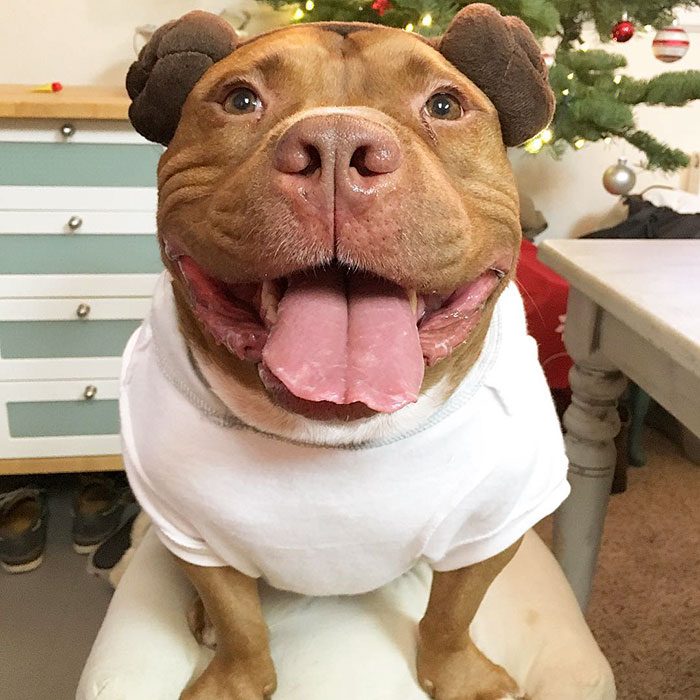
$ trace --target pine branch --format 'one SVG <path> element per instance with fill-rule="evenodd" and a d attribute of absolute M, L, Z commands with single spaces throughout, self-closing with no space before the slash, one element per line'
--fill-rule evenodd
<path fill-rule="evenodd" d="M 650 25 L 658 29 L 668 26 L 673 22 L 673 9 L 678 6 L 687 8 L 700 7 L 700 0 L 687 0 L 683 2 L 670 2 L 666 0 L 626 0 L 620 1 L 594 0 L 566 3 L 569 12 L 574 11 L 578 13 L 583 21 L 593 21 L 597 31 L 603 41 L 610 40 L 611 29 L 627 13 L 628 19 L 638 26 Z M 560 12 L 565 13 L 560 7 Z"/>
<path fill-rule="evenodd" d="M 634 127 L 634 116 L 629 106 L 616 100 L 608 95 L 597 93 L 593 93 L 576 101 L 570 108 L 572 119 L 594 127 L 599 134 L 603 132 L 621 132 Z"/>
<path fill-rule="evenodd" d="M 561 52 L 557 54 L 557 62 L 561 62 L 572 70 L 579 73 L 594 71 L 612 71 L 627 66 L 627 61 L 625 57 L 619 54 L 613 53 L 602 50 L 588 50 L 586 51 L 578 50 L 576 51 Z"/>
<path fill-rule="evenodd" d="M 672 172 L 687 166 L 689 162 L 688 156 L 681 150 L 672 148 L 662 143 L 647 132 L 639 130 L 622 133 L 618 135 L 640 150 L 644 152 L 647 157 L 647 167 L 650 169 L 659 169 L 665 172 Z"/>
<path fill-rule="evenodd" d="M 624 76 L 619 85 L 619 99 L 628 104 L 638 104 L 643 103 L 651 105 L 682 106 L 693 100 L 700 99 L 700 71 L 684 71 L 663 73 L 649 80 L 638 80 Z"/>

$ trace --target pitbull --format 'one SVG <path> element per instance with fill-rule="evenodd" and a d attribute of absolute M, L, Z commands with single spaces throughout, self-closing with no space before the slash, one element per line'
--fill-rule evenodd
<path fill-rule="evenodd" d="M 504 147 L 519 144 L 546 126 L 554 109 L 539 48 L 524 23 L 483 4 L 462 9 L 443 36 L 430 41 L 412 33 L 369 24 L 323 23 L 292 26 L 239 42 L 233 30 L 216 16 L 197 11 L 159 28 L 127 75 L 131 122 L 144 137 L 167 146 L 158 167 L 158 236 L 166 269 L 155 293 L 152 312 L 126 347 L 121 385 L 121 414 L 125 464 L 133 489 L 165 545 L 174 553 L 201 598 L 190 619 L 200 639 L 216 634 L 216 652 L 207 669 L 180 697 L 261 700 L 275 692 L 276 679 L 258 593 L 258 581 L 307 595 L 356 594 L 379 588 L 425 559 L 434 570 L 431 594 L 418 634 L 417 679 L 427 694 L 437 700 L 487 700 L 520 697 L 516 681 L 479 651 L 470 638 L 469 626 L 489 585 L 514 555 L 525 531 L 558 506 L 568 492 L 562 439 L 513 279 L 520 237 L 517 193 Z"/>

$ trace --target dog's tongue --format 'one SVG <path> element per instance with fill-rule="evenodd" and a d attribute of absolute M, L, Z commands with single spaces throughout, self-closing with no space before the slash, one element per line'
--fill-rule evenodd
<path fill-rule="evenodd" d="M 338 404 L 361 402 L 377 412 L 393 412 L 417 399 L 424 374 L 424 363 L 415 316 L 404 290 L 390 282 L 359 273 L 347 275 L 339 270 L 327 270 L 311 275 L 300 275 L 289 280 L 289 286 L 278 306 L 277 318 L 263 351 L 263 363 L 296 397 L 312 401 L 328 401 Z"/>

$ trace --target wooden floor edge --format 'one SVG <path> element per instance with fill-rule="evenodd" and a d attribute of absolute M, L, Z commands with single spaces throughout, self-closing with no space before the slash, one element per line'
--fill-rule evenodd
<path fill-rule="evenodd" d="M 45 474 L 79 472 L 112 471 L 123 470 L 123 463 L 120 455 L 97 455 L 95 456 L 57 457 L 45 458 L 24 458 L 0 459 L 0 475 L 37 474 Z"/>

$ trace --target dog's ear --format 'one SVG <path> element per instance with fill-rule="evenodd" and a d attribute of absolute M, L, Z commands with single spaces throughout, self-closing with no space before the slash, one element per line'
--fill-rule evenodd
<path fill-rule="evenodd" d="M 141 51 L 137 61 L 131 65 L 126 78 L 126 89 L 132 101 L 129 110 L 129 117 L 135 129 L 149 140 L 167 145 L 174 135 L 180 118 L 182 107 L 189 93 L 208 68 L 231 53 L 237 45 L 237 35 L 229 24 L 216 15 L 201 11 L 192 11 L 181 18 L 170 22 L 159 28 Z"/>
<path fill-rule="evenodd" d="M 455 17 L 443 36 L 434 44 L 441 54 L 487 95 L 498 111 L 504 143 L 508 146 L 519 145 L 542 130 L 552 119 L 555 104 L 554 96 L 548 84 L 547 71 L 538 44 L 529 29 L 519 18 L 503 16 L 489 4 L 471 4 L 462 9 Z"/>

